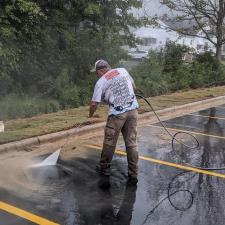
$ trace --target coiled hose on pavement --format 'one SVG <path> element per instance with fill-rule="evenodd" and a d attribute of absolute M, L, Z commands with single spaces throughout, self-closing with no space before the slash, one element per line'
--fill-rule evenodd
<path fill-rule="evenodd" d="M 142 99 L 146 102 L 153 112 L 159 122 L 164 129 L 171 138 L 172 149 L 173 151 L 176 155 L 184 164 L 193 168 L 195 168 L 203 170 L 225 170 L 225 167 L 211 168 L 213 167 L 203 167 L 195 166 L 186 162 L 183 160 L 181 158 L 177 153 L 174 146 L 175 142 L 179 143 L 180 144 L 188 149 L 192 150 L 195 149 L 199 149 L 200 145 L 198 139 L 193 135 L 188 132 L 182 131 L 177 132 L 174 134 L 171 133 L 164 124 L 161 120 L 156 112 L 153 107 L 149 100 L 142 95 L 138 94 L 136 94 L 136 96 Z M 183 141 L 177 139 L 177 136 L 180 134 L 184 134 L 191 137 L 195 143 L 196 144 L 190 145 L 185 144 Z"/>
<path fill-rule="evenodd" d="M 167 193 L 166 197 L 161 200 L 149 211 L 141 225 L 142 225 L 146 224 L 149 219 L 149 218 L 160 205 L 166 200 L 168 200 L 172 207 L 179 211 L 185 211 L 191 208 L 193 204 L 194 199 L 194 195 L 190 190 L 186 189 L 179 189 L 172 192 L 171 190 L 173 187 L 173 185 L 179 177 L 184 175 L 188 173 L 194 173 L 190 171 L 186 171 L 184 172 L 178 173 L 177 175 L 172 178 L 168 185 L 167 189 Z M 159 122 L 164 129 L 171 138 L 172 150 L 175 154 L 182 162 L 184 164 L 193 168 L 195 168 L 203 170 L 225 170 L 225 167 L 211 168 L 213 167 L 203 167 L 195 166 L 186 162 L 183 160 L 181 158 L 177 153 L 174 146 L 175 142 L 176 142 L 187 148 L 191 150 L 196 149 L 196 150 L 200 148 L 200 144 L 197 138 L 188 132 L 181 131 L 177 132 L 174 134 L 171 133 L 161 120 L 156 112 L 153 107 L 149 100 L 142 95 L 140 94 L 136 94 L 137 97 L 143 99 L 148 105 L 149 106 Z M 171 197 L 181 192 L 186 193 L 189 197 L 189 201 L 185 207 L 180 207 L 176 205 L 173 201 Z M 179 134 L 184 134 L 192 138 L 195 144 L 191 145 L 186 144 L 182 141 L 177 139 L 178 135 L 181 135 Z M 195 174 L 191 176 L 193 177 L 197 174 Z M 184 180 L 183 183 L 187 181 L 188 180 Z"/>

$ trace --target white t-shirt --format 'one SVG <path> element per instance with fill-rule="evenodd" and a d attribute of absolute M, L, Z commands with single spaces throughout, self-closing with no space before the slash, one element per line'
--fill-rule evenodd
<path fill-rule="evenodd" d="M 100 78 L 97 82 L 95 86 L 93 95 L 92 100 L 94 102 L 101 102 L 103 101 L 108 103 L 109 107 L 109 115 L 116 115 L 135 109 L 137 109 L 139 106 L 135 96 L 132 84 L 134 82 L 132 78 L 126 69 L 122 68 L 117 68 L 109 71 Z"/>

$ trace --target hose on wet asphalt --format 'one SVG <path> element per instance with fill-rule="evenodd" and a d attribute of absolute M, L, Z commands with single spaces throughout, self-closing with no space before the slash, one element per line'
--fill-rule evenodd
<path fill-rule="evenodd" d="M 194 195 L 191 191 L 186 188 L 179 189 L 176 187 L 177 188 L 175 191 L 171 191 L 173 187 L 173 185 L 176 181 L 180 177 L 188 173 L 193 173 L 189 171 L 185 171 L 180 173 L 173 177 L 169 183 L 167 188 L 167 192 L 166 197 L 165 197 L 159 201 L 158 202 L 147 214 L 145 217 L 144 221 L 140 224 L 143 225 L 147 224 L 147 223 L 150 218 L 150 217 L 155 211 L 164 201 L 168 200 L 170 204 L 175 210 L 183 212 L 191 208 L 193 204 L 194 199 Z M 186 199 L 188 198 L 189 199 L 187 203 L 187 200 L 182 204 L 187 204 L 184 206 L 178 206 L 178 203 L 175 203 L 175 200 L 171 198 L 174 196 L 179 193 L 182 193 L 187 195 Z M 181 183 L 186 183 L 188 180 L 193 178 L 196 174 L 195 174 L 191 176 L 191 178 L 181 181 L 183 182 L 177 181 L 181 186 Z"/>
<path fill-rule="evenodd" d="M 174 191 L 171 191 L 172 188 L 175 181 L 180 177 L 188 173 L 194 173 L 190 171 L 187 171 L 179 173 L 172 178 L 168 185 L 167 190 L 167 196 L 162 199 L 149 211 L 141 225 L 142 225 L 146 224 L 150 217 L 154 212 L 164 201 L 168 200 L 171 206 L 175 209 L 179 211 L 185 211 L 191 208 L 193 204 L 194 199 L 194 195 L 191 191 L 186 188 L 178 189 Z M 184 161 L 177 153 L 175 149 L 175 144 L 176 142 L 190 150 L 195 150 L 193 149 L 199 150 L 200 148 L 200 144 L 198 140 L 195 136 L 188 132 L 182 131 L 177 132 L 173 135 L 164 124 L 159 117 L 157 113 L 152 105 L 149 100 L 142 95 L 140 94 L 136 94 L 136 97 L 143 99 L 148 105 L 149 106 L 156 117 L 160 124 L 171 138 L 172 151 L 173 151 L 178 159 L 184 164 L 190 167 L 199 169 L 204 170 L 225 170 L 225 167 L 211 168 L 213 167 L 205 167 L 195 166 L 191 164 Z M 187 205 L 181 207 L 176 204 L 172 198 L 174 196 L 179 193 L 182 193 L 188 196 L 189 201 L 185 204 Z M 182 141 L 177 138 L 180 134 L 183 134 L 189 136 L 193 140 L 194 144 L 192 145 L 186 144 Z M 186 180 L 185 180 L 179 183 L 184 183 L 188 181 Z M 191 177 L 193 177 L 197 174 L 195 174 Z"/>
<path fill-rule="evenodd" d="M 172 134 L 164 124 L 159 117 L 157 113 L 154 108 L 150 102 L 147 98 L 140 94 L 136 94 L 135 93 L 136 97 L 143 99 L 148 105 L 149 106 L 156 117 L 160 124 L 171 138 L 172 150 L 180 161 L 184 164 L 193 168 L 204 170 L 225 170 L 225 167 L 220 167 L 216 168 L 210 167 L 205 167 L 195 166 L 192 164 L 185 162 L 177 153 L 175 149 L 175 144 L 176 142 L 180 144 L 190 150 L 192 150 L 196 149 L 196 150 L 200 149 L 200 144 L 197 138 L 189 132 L 183 131 L 176 132 L 175 134 Z M 185 143 L 177 138 L 177 137 L 182 134 L 183 134 L 190 137 L 193 141 L 194 144 L 192 145 L 185 144 Z"/>

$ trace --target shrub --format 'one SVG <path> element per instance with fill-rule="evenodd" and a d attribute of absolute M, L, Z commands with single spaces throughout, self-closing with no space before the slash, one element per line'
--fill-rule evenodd
<path fill-rule="evenodd" d="M 79 90 L 75 85 L 74 87 L 70 87 L 66 88 L 62 91 L 62 95 L 60 97 L 60 104 L 61 104 L 63 108 L 76 107 L 80 106 L 80 101 Z"/>
<path fill-rule="evenodd" d="M 0 100 L 0 119 L 4 120 L 9 119 L 22 118 L 35 116 L 35 115 L 43 113 L 49 113 L 59 111 L 60 107 L 59 103 L 55 100 L 49 99 L 45 99 L 33 98 L 25 96 L 10 95 Z"/>
<path fill-rule="evenodd" d="M 163 60 L 160 53 L 157 53 L 152 51 L 150 54 L 150 58 L 147 60 L 143 62 L 135 68 L 130 71 L 130 72 L 134 79 L 137 87 L 139 89 L 143 92 L 145 96 L 153 96 L 167 93 L 168 91 L 168 86 L 167 82 L 164 81 L 163 73 L 162 60 Z"/>
<path fill-rule="evenodd" d="M 225 77 L 224 67 L 219 60 L 215 57 L 209 52 L 207 52 L 205 53 L 197 56 L 196 59 L 196 64 L 198 64 L 202 66 L 202 70 L 205 71 L 207 71 L 207 74 L 205 78 L 207 79 L 207 84 L 210 85 L 211 83 L 215 83 L 219 81 L 223 81 Z"/>
<path fill-rule="evenodd" d="M 179 69 L 179 68 L 183 63 L 183 55 L 191 50 L 188 47 L 174 43 L 175 42 L 168 42 L 166 45 L 164 52 L 164 66 L 163 71 L 166 72 L 174 72 Z"/>
<path fill-rule="evenodd" d="M 182 59 L 184 53 L 189 51 L 189 48 L 173 43 L 168 43 L 164 51 L 165 52 L 158 53 L 153 51 L 149 53 L 150 57 L 149 59 L 139 65 L 135 68 L 131 70 L 131 75 L 133 75 L 136 83 L 137 87 L 143 91 L 146 96 L 150 96 L 162 94 L 172 91 L 209 86 L 213 84 L 218 85 L 219 83 L 224 84 L 225 74 L 224 66 L 213 56 L 209 52 L 202 55 L 197 55 L 192 63 L 186 64 Z"/>

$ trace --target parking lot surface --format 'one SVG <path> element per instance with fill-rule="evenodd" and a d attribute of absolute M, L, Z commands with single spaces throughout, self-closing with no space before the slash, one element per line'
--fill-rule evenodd
<path fill-rule="evenodd" d="M 56 166 L 40 167 L 31 167 L 45 158 L 50 154 L 47 150 L 48 146 L 41 147 L 29 152 L 22 151 L 14 153 L 7 153 L 0 156 L 0 225 L 24 225 L 39 224 L 52 225 L 56 224 L 67 225 L 107 225 L 111 224 L 124 225 L 141 225 L 145 224 L 164 225 L 223 225 L 225 218 L 225 170 L 216 170 L 212 171 L 196 169 L 196 167 L 225 168 L 225 106 L 212 108 L 166 121 L 164 123 L 172 134 L 182 131 L 188 131 L 198 139 L 200 145 L 198 149 L 188 149 L 178 143 L 171 147 L 171 138 L 158 123 L 152 125 L 147 123 L 139 127 L 138 142 L 140 158 L 139 163 L 139 181 L 137 187 L 127 185 L 127 165 L 124 144 L 121 136 L 120 137 L 112 165 L 111 177 L 104 177 L 96 173 L 95 168 L 100 156 L 101 151 L 102 138 L 98 137 L 88 138 L 78 145 L 77 140 L 71 139 L 68 143 L 66 154 L 62 151 Z M 180 139 L 191 146 L 193 139 L 182 133 Z"/>

